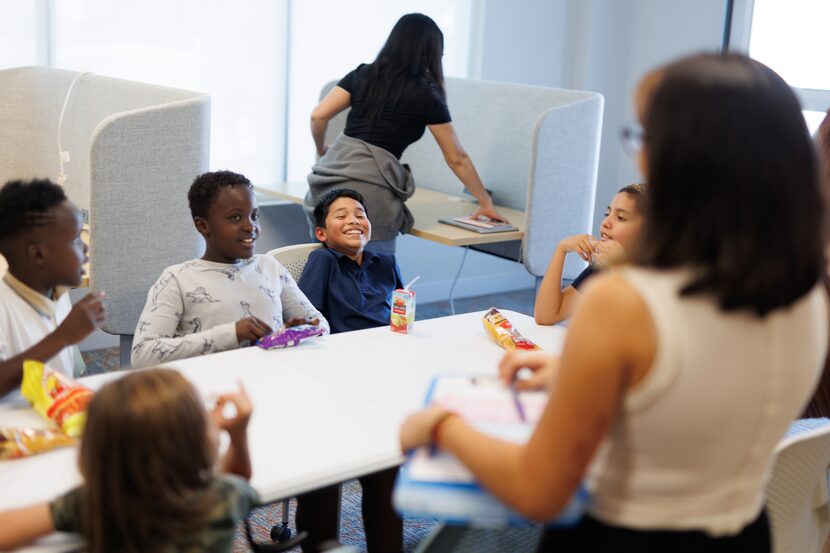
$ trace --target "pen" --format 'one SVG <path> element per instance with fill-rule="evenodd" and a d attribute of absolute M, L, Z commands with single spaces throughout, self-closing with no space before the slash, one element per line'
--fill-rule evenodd
<path fill-rule="evenodd" d="M 519 392 L 515 377 L 510 386 L 513 399 L 519 419 L 523 423 L 527 421 L 524 409 L 520 401 Z"/>

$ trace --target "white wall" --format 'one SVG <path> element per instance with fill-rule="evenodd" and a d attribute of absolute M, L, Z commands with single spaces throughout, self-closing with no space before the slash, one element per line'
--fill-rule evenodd
<path fill-rule="evenodd" d="M 619 127 L 633 118 L 632 93 L 638 81 L 649 69 L 686 54 L 720 48 L 727 0 L 485 0 L 482 56 L 480 77 L 486 79 L 596 91 L 606 96 L 594 223 L 597 228 L 606 207 L 617 190 L 624 185 L 642 179 L 631 160 L 622 150 L 619 139 Z"/>

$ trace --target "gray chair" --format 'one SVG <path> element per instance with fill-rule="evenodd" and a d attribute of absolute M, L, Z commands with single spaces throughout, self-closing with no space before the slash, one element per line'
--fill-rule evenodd
<path fill-rule="evenodd" d="M 67 196 L 89 216 L 90 286 L 106 292 L 108 315 L 103 331 L 122 336 L 121 359 L 125 367 L 129 362 L 129 344 L 149 289 L 165 267 L 201 255 L 203 244 L 191 221 L 186 194 L 195 176 L 209 169 L 210 98 L 207 94 L 77 72 L 43 67 L 23 67 L 0 71 L 0 181 L 48 177 L 55 181 L 64 180 Z"/>
<path fill-rule="evenodd" d="M 830 467 L 830 422 L 822 426 L 792 435 L 782 440 L 776 448 L 776 458 L 767 490 L 767 504 L 772 533 L 774 553 L 818 553 L 830 533 L 830 481 L 828 471 Z"/>
<path fill-rule="evenodd" d="M 295 281 L 299 281 L 301 275 L 306 264 L 308 257 L 312 251 L 319 249 L 323 247 L 321 243 L 309 243 L 307 244 L 292 245 L 270 250 L 267 254 L 277 259 L 289 272 Z"/>

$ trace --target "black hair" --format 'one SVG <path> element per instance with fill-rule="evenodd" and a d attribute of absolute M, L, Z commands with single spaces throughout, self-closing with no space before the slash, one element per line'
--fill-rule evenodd
<path fill-rule="evenodd" d="M 46 225 L 53 221 L 49 212 L 67 199 L 62 187 L 46 179 L 35 179 L 30 181 L 14 180 L 7 182 L 0 190 L 0 242 L 7 240 L 33 228 Z"/>
<path fill-rule="evenodd" d="M 354 190 L 345 188 L 339 188 L 328 191 L 320 197 L 313 210 L 313 216 L 316 227 L 325 228 L 325 222 L 328 215 L 331 204 L 341 197 L 347 197 L 355 200 L 361 204 L 368 218 L 368 214 L 363 196 L 358 192 Z"/>
<path fill-rule="evenodd" d="M 242 186 L 253 187 L 249 179 L 243 175 L 225 170 L 220 171 L 208 172 L 196 177 L 191 186 L 188 193 L 188 198 L 191 214 L 193 218 L 199 217 L 206 218 L 210 207 L 213 203 L 218 195 L 221 188 L 226 187 Z"/>
<path fill-rule="evenodd" d="M 641 183 L 633 183 L 623 187 L 618 190 L 617 194 L 623 193 L 629 195 L 634 200 L 639 212 L 643 212 L 643 203 L 646 193 L 645 185 Z"/>
<path fill-rule="evenodd" d="M 824 271 L 823 211 L 816 154 L 795 95 L 783 79 L 765 65 L 739 54 L 703 54 L 686 58 L 665 67 L 644 118 L 648 186 L 644 225 L 635 259 L 640 264 L 656 268 L 691 268 L 694 274 L 681 290 L 681 295 L 712 294 L 724 311 L 747 309 L 761 316 L 795 302 L 815 285 Z"/>
<path fill-rule="evenodd" d="M 419 79 L 431 85 L 442 100 L 446 100 L 442 62 L 444 41 L 443 34 L 435 22 L 427 16 L 419 13 L 403 15 L 397 22 L 373 63 L 369 66 L 368 89 L 365 99 L 368 121 L 376 125 L 386 104 L 393 104 L 399 100 L 406 85 L 412 78 Z"/>

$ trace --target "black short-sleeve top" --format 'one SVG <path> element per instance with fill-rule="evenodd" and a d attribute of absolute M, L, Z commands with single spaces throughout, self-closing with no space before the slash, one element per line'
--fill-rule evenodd
<path fill-rule="evenodd" d="M 451 119 L 447 105 L 436 86 L 422 77 L 413 76 L 407 79 L 402 94 L 398 100 L 383 107 L 378 123 L 374 125 L 370 125 L 365 99 L 368 87 L 370 65 L 361 64 L 336 84 L 351 94 L 351 109 L 348 115 L 344 132 L 347 136 L 358 139 L 391 152 L 396 158 L 400 158 L 406 148 L 422 136 L 427 125 L 449 123 Z"/>

